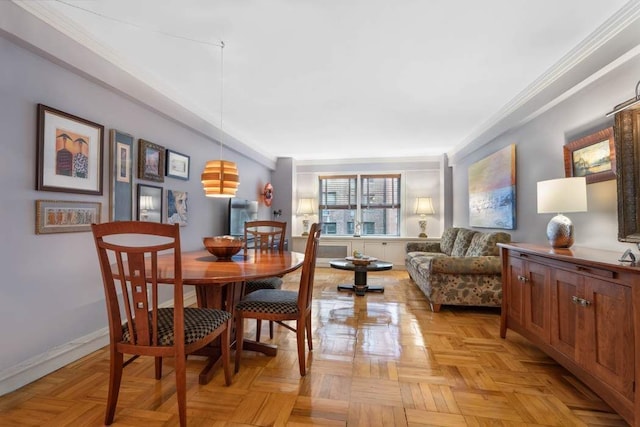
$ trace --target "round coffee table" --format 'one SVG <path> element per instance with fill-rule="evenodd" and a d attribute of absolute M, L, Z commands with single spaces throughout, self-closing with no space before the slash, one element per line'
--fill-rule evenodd
<path fill-rule="evenodd" d="M 364 296 L 366 292 L 384 292 L 384 287 L 377 285 L 367 285 L 367 272 L 372 271 L 378 271 L 391 270 L 393 266 L 391 262 L 381 261 L 374 258 L 358 258 L 348 257 L 344 259 L 330 260 L 330 267 L 342 270 L 354 271 L 354 284 L 346 284 L 338 285 L 337 288 L 340 291 L 352 291 L 358 296 Z"/>

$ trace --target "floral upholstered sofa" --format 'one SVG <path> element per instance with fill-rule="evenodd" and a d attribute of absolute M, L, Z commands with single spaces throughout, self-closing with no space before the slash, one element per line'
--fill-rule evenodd
<path fill-rule="evenodd" d="M 481 232 L 469 229 L 452 227 L 444 232 L 439 242 L 411 242 L 406 245 L 405 265 L 411 278 L 428 298 L 432 311 L 438 312 L 443 305 L 500 306 L 502 298 L 501 265 L 497 243 L 508 243 L 511 239 L 510 233 L 502 232 Z"/>

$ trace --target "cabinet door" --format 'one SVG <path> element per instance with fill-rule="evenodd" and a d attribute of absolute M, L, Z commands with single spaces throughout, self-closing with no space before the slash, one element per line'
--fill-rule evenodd
<path fill-rule="evenodd" d="M 404 264 L 405 250 L 406 244 L 401 242 L 366 242 L 364 245 L 364 254 L 386 261 L 390 262 L 397 266 L 403 266 Z"/>
<path fill-rule="evenodd" d="M 634 356 L 634 340 L 632 302 L 631 288 L 615 283 L 593 278 L 585 278 L 585 292 L 584 297 L 588 305 L 577 307 L 584 312 L 585 326 L 583 330 L 585 343 L 584 350 L 581 354 L 582 363 L 587 370 L 631 400 L 633 400 Z"/>
<path fill-rule="evenodd" d="M 526 262 L 526 278 L 524 282 L 524 328 L 541 338 L 544 342 L 548 343 L 550 339 L 550 298 L 549 294 L 550 276 L 550 268 L 541 264 L 533 262 Z"/>
<path fill-rule="evenodd" d="M 524 262 L 520 259 L 514 257 L 512 252 L 509 257 L 508 273 L 506 278 L 503 278 L 503 285 L 505 288 L 503 291 L 503 297 L 505 297 L 507 321 L 509 323 L 516 323 L 521 326 L 524 325 L 524 310 L 523 306 L 524 302 L 524 280 L 526 280 L 524 268 Z"/>
<path fill-rule="evenodd" d="M 578 326 L 578 311 L 580 307 L 575 303 L 574 298 L 583 294 L 584 288 L 584 277 L 575 273 L 563 270 L 556 270 L 552 273 L 550 290 L 551 294 L 551 332 L 550 341 L 552 346 L 572 359 L 577 359 L 577 341 L 576 334 Z"/>

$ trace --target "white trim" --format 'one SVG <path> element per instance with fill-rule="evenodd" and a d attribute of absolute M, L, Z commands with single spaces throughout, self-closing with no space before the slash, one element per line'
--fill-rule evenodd
<path fill-rule="evenodd" d="M 108 345 L 109 340 L 108 333 L 108 328 L 103 328 L 64 344 L 54 347 L 40 354 L 0 371 L 0 396 L 11 392 L 77 360 Z M 196 295 L 194 290 L 184 295 L 185 306 L 196 304 Z M 169 307 L 173 306 L 173 299 L 159 305 L 159 307 Z"/>
<path fill-rule="evenodd" d="M 640 30 L 640 1 L 630 1 L 594 31 L 584 40 L 545 72 L 447 153 L 450 166 L 454 166 L 459 160 L 501 135 L 526 123 L 565 99 L 568 93 L 573 93 L 602 75 L 603 71 L 607 72 L 627 61 L 630 52 L 638 46 L 638 34 Z"/>

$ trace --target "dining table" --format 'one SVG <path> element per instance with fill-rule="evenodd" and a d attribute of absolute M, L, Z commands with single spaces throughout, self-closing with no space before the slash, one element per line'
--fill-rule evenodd
<path fill-rule="evenodd" d="M 304 254 L 296 252 L 278 252 L 253 250 L 238 254 L 228 259 L 219 259 L 205 250 L 181 252 L 181 261 L 183 281 L 183 285 L 191 285 L 195 287 L 197 302 L 199 307 L 222 309 L 234 314 L 236 303 L 242 298 L 244 282 L 267 277 L 281 276 L 294 271 L 302 266 L 304 259 Z M 194 354 L 208 356 L 208 362 L 200 374 L 199 379 L 200 384 L 207 384 L 213 376 L 216 368 L 221 364 L 219 342 L 217 346 L 206 347 Z M 158 259 L 158 279 L 160 283 L 172 283 L 174 276 L 173 256 L 169 255 L 160 255 Z M 278 348 L 274 345 L 243 339 L 243 350 L 256 351 L 271 356 L 275 356 Z M 236 346 L 235 337 L 235 322 L 232 322 L 231 343 L 232 347 Z"/>

